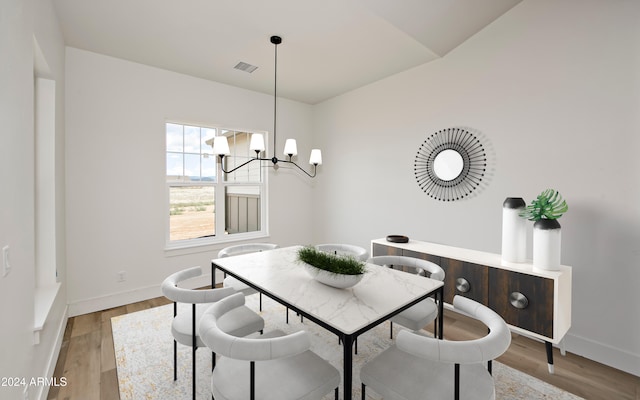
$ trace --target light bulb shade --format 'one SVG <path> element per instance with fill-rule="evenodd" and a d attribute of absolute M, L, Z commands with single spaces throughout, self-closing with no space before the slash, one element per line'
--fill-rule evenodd
<path fill-rule="evenodd" d="M 322 163 L 322 157 L 321 150 L 319 149 L 312 149 L 311 152 L 310 156 L 309 163 L 313 165 L 321 165 Z"/>
<path fill-rule="evenodd" d="M 255 151 L 261 152 L 265 150 L 264 138 L 262 134 L 259 134 L 255 133 L 251 135 L 250 148 L 250 150 Z"/>
<path fill-rule="evenodd" d="M 216 155 L 229 155 L 230 153 L 228 142 L 226 137 L 224 136 L 218 136 L 214 138 L 213 147 L 213 153 Z"/>
<path fill-rule="evenodd" d="M 297 147 L 296 140 L 294 139 L 287 139 L 285 143 L 284 152 L 285 155 L 290 156 L 296 156 L 297 154 Z"/>

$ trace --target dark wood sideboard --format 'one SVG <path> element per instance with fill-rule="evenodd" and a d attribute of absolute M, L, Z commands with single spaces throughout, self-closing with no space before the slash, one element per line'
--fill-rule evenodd
<path fill-rule="evenodd" d="M 472 299 L 489 307 L 502 316 L 512 331 L 544 341 L 546 345 L 549 370 L 553 374 L 552 345 L 560 342 L 571 326 L 571 307 L 572 269 L 568 266 L 561 266 L 559 271 L 550 271 L 534 268 L 530 261 L 522 263 L 511 263 L 502 261 L 501 255 L 431 243 L 411 240 L 407 243 L 392 243 L 383 238 L 371 241 L 371 252 L 372 256 L 389 255 L 399 255 L 429 260 L 441 266 L 445 272 L 444 291 L 444 302 L 451 305 L 454 295 L 461 295 Z"/>

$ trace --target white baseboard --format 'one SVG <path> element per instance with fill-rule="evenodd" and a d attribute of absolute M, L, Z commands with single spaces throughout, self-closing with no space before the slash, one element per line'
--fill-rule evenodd
<path fill-rule="evenodd" d="M 589 359 L 631 374 L 640 377 L 640 355 L 631 353 L 627 351 L 605 344 L 575 335 L 568 334 L 564 337 L 566 350 L 572 353 Z"/>
<path fill-rule="evenodd" d="M 69 303 L 69 316 L 72 317 L 103 310 L 150 299 L 162 296 L 160 284 L 144 287 L 124 292 L 77 301 Z M 194 288 L 207 286 L 211 284 L 211 274 L 205 274 L 198 277 L 191 279 L 184 287 Z M 216 281 L 221 282 L 222 276 L 221 272 L 217 271 L 216 276 Z"/>

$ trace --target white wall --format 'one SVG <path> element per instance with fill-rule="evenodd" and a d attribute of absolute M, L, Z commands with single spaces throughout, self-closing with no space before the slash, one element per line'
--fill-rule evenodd
<path fill-rule="evenodd" d="M 0 88 L 0 124 L 2 131 L 0 138 L 0 247 L 9 246 L 12 270 L 8 276 L 0 279 L 0 313 L 3 319 L 0 329 L 0 376 L 26 378 L 52 376 L 66 320 L 66 288 L 64 284 L 53 305 L 40 336 L 40 344 L 34 344 L 34 295 L 36 279 L 35 267 L 34 118 L 34 39 L 36 40 L 49 67 L 49 79 L 56 83 L 55 128 L 55 160 L 54 164 L 55 196 L 56 265 L 60 274 L 65 275 L 64 180 L 64 44 L 57 19 L 49 1 L 9 0 L 0 3 Z M 23 387 L 0 387 L 0 398 L 23 398 Z M 41 386 L 31 386 L 28 390 L 30 398 L 45 396 L 49 388 Z"/>
<path fill-rule="evenodd" d="M 566 341 L 567 349 L 640 376 L 640 314 L 637 310 L 637 286 L 640 282 L 640 184 L 639 140 L 640 118 L 640 2 L 595 0 L 526 0 L 445 57 L 320 104 L 314 108 L 314 145 L 324 149 L 322 175 L 314 192 L 316 241 L 338 241 L 368 246 L 370 239 L 403 233 L 411 238 L 499 253 L 501 244 L 501 209 L 504 198 L 519 195 L 529 202 L 546 187 L 558 189 L 569 203 L 569 211 L 562 219 L 562 263 L 573 266 L 573 324 Z M 433 132 L 452 126 L 464 126 L 479 130 L 492 157 L 487 186 L 470 199 L 449 203 L 433 200 L 420 190 L 413 176 L 413 161 L 419 145 Z"/>
<path fill-rule="evenodd" d="M 67 112 L 66 116 L 68 273 L 70 314 L 75 315 L 160 295 L 159 285 L 171 272 L 199 264 L 209 274 L 210 262 L 222 245 L 192 250 L 164 252 L 167 217 L 165 185 L 165 120 L 242 129 L 271 131 L 273 126 L 273 97 L 72 48 L 67 48 L 66 90 Z M 290 169 L 281 168 L 276 172 L 269 168 L 270 191 L 268 197 L 271 236 L 260 240 L 285 245 L 309 241 L 311 237 L 309 209 L 313 182 Z M 280 99 L 278 105 L 278 154 L 282 151 L 285 137 L 297 137 L 300 155 L 310 152 L 311 106 Z M 116 283 L 117 271 L 126 271 L 127 281 Z"/>

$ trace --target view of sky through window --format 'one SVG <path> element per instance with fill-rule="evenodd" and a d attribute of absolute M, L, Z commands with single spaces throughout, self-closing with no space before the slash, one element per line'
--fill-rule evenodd
<path fill-rule="evenodd" d="M 166 171 L 168 179 L 191 180 L 191 181 L 202 180 L 207 180 L 214 181 L 216 176 L 216 159 L 212 151 L 212 147 L 206 143 L 206 140 L 214 137 L 217 129 L 167 123 L 166 126 L 166 146 L 167 150 Z"/>

